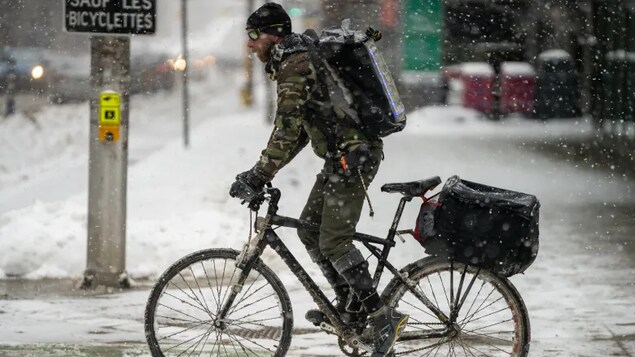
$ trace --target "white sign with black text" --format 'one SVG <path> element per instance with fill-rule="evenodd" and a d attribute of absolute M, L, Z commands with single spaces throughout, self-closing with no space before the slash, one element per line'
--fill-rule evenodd
<path fill-rule="evenodd" d="M 65 30 L 70 32 L 116 34 L 154 34 L 156 27 L 156 0 L 65 0 Z"/>

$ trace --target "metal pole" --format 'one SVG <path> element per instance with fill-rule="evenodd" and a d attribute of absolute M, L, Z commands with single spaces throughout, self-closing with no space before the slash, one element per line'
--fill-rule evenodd
<path fill-rule="evenodd" d="M 190 65 L 189 60 L 187 40 L 187 30 L 188 26 L 187 21 L 187 0 L 182 0 L 182 10 L 181 8 L 182 16 L 182 45 L 183 59 L 186 65 L 182 73 L 183 73 L 182 103 L 183 117 L 184 144 L 185 148 L 189 148 L 189 90 L 188 86 L 189 70 Z"/>
<path fill-rule="evenodd" d="M 266 105 L 265 123 L 269 124 L 273 124 L 275 120 L 276 106 L 276 96 L 277 94 L 275 85 L 269 78 L 267 73 L 263 72 L 265 85 L 267 102 Z M 269 3 L 271 0 L 265 0 L 265 3 Z"/>
<path fill-rule="evenodd" d="M 6 98 L 5 117 L 15 114 L 16 104 L 15 96 L 17 75 L 16 70 L 16 63 L 14 59 L 10 58 L 7 61 L 8 66 L 8 70 L 6 78 L 7 79 L 6 92 Z"/>
<path fill-rule="evenodd" d="M 93 288 L 99 285 L 122 287 L 130 287 L 130 281 L 125 269 L 126 238 L 125 240 L 128 146 L 128 127 L 130 72 L 130 38 L 122 36 L 93 36 L 91 40 L 91 84 L 92 94 L 90 104 L 89 173 L 87 265 L 82 284 L 82 288 Z M 105 92 L 111 93 L 116 99 L 116 114 L 104 112 L 106 108 L 102 102 L 101 94 Z M 116 125 L 104 127 L 105 122 L 116 120 Z"/>
<path fill-rule="evenodd" d="M 249 54 L 249 50 L 245 45 L 245 55 L 243 64 L 246 78 L 245 83 L 241 91 L 241 99 L 243 105 L 249 107 L 253 106 L 253 85 L 254 87 L 253 78 L 253 57 Z M 247 0 L 247 11 L 246 18 L 250 15 L 253 10 L 254 0 Z"/>

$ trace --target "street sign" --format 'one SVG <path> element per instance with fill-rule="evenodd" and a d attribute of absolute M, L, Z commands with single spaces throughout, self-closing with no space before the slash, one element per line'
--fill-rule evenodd
<path fill-rule="evenodd" d="M 121 111 L 120 104 L 120 94 L 112 91 L 105 91 L 100 94 L 99 123 L 99 141 L 106 142 L 118 141 L 120 136 Z"/>
<path fill-rule="evenodd" d="M 117 34 L 154 34 L 156 27 L 156 0 L 65 0 L 65 30 L 69 32 L 88 33 Z"/>
<path fill-rule="evenodd" d="M 404 7 L 404 42 L 403 67 L 405 70 L 426 71 L 439 71 L 441 64 L 442 32 L 442 10 L 444 1 L 440 0 L 406 0 Z"/>

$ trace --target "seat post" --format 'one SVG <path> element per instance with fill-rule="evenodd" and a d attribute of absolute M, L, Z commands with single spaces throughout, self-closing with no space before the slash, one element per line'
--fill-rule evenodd
<path fill-rule="evenodd" d="M 411 201 L 413 197 L 411 196 L 403 196 L 400 201 L 394 217 L 393 222 L 389 230 L 387 240 L 392 241 L 394 241 L 394 238 L 396 234 L 398 226 L 406 204 L 407 203 Z"/>
<path fill-rule="evenodd" d="M 393 242 L 392 246 L 394 246 L 395 235 L 396 235 L 398 225 L 406 204 L 408 202 L 412 200 L 413 196 L 403 196 L 400 201 L 391 226 L 388 233 L 387 240 Z M 378 260 L 378 265 L 377 265 L 373 280 L 374 282 L 374 286 L 377 287 L 383 270 L 389 254 L 391 249 L 391 245 L 386 245 L 385 246 L 381 253 L 381 256 Z"/>

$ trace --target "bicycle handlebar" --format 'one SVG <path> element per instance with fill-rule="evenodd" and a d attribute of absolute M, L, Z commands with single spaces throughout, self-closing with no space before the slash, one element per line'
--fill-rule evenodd
<path fill-rule="evenodd" d="M 269 199 L 269 213 L 276 214 L 278 207 L 278 203 L 281 197 L 281 191 L 278 189 L 273 187 L 271 183 L 267 183 L 263 190 L 259 193 L 252 199 L 248 202 L 248 206 L 250 210 L 255 211 L 259 211 L 260 207 L 265 200 Z"/>

